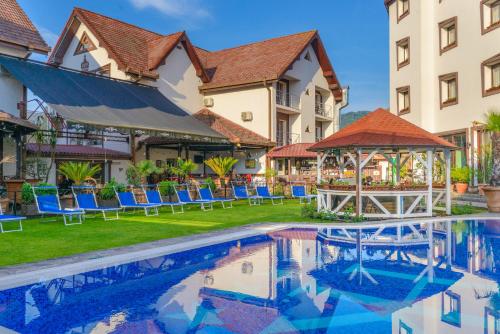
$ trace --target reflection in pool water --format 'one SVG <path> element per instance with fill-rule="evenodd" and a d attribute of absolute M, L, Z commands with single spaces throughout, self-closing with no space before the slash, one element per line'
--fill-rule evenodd
<path fill-rule="evenodd" d="M 385 228 L 336 229 L 332 230 L 295 229 L 279 231 L 259 236 L 71 276 L 16 288 L 0 292 L 0 334 L 3 328 L 22 333 L 311 333 L 495 333 L 500 329 L 500 298 L 498 291 L 500 256 L 500 222 L 460 221 Z"/>

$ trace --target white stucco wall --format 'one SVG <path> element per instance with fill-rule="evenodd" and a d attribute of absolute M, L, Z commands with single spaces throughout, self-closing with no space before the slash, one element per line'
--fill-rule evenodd
<path fill-rule="evenodd" d="M 89 70 L 91 71 L 108 64 L 111 64 L 110 76 L 119 79 L 127 80 L 130 78 L 123 71 L 119 70 L 116 61 L 109 57 L 108 53 L 104 47 L 100 47 L 97 39 L 85 25 L 86 24 L 81 23 L 64 56 L 62 61 L 61 66 L 73 69 L 80 71 L 82 62 L 85 57 L 89 63 Z M 82 54 L 74 55 L 75 51 L 84 32 L 85 32 L 96 47 L 96 49 Z"/>
<path fill-rule="evenodd" d="M 0 109 L 15 116 L 19 116 L 19 112 L 17 108 L 17 104 L 22 101 L 23 97 L 23 85 L 17 80 L 9 74 L 0 70 Z"/>
<path fill-rule="evenodd" d="M 160 92 L 177 105 L 189 113 L 194 113 L 202 108 L 202 96 L 198 89 L 202 83 L 196 74 L 196 71 L 183 46 L 179 43 L 171 52 L 165 60 L 165 64 L 160 66 L 157 70 L 160 78 L 151 84 L 159 88 Z"/>
<path fill-rule="evenodd" d="M 500 52 L 500 28 L 483 35 L 481 29 L 480 4 L 476 1 L 463 0 L 447 1 L 420 1 L 410 0 L 410 14 L 397 23 L 396 4 L 391 5 L 389 9 L 390 27 L 389 31 L 390 67 L 390 105 L 392 113 L 397 113 L 396 87 L 411 85 L 411 113 L 402 117 L 430 131 L 436 133 L 472 127 L 472 121 L 482 121 L 485 113 L 491 108 L 500 106 L 500 94 L 482 97 L 481 63 Z M 438 76 L 458 71 L 458 104 L 440 109 Z M 438 23 L 457 16 L 458 46 L 440 55 Z M 398 70 L 396 62 L 396 41 L 410 36 L 410 64 Z"/>

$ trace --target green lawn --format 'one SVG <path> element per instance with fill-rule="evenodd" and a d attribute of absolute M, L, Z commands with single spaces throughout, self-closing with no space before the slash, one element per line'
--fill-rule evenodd
<path fill-rule="evenodd" d="M 126 213 L 121 215 L 121 219 L 117 221 L 103 221 L 101 217 L 95 218 L 87 218 L 82 225 L 64 226 L 61 217 L 39 219 L 30 219 L 23 222 L 24 231 L 20 232 L 0 234 L 0 266 L 4 266 L 37 261 L 76 254 L 151 241 L 200 233 L 261 222 L 287 222 L 309 220 L 300 216 L 301 206 L 295 201 L 286 201 L 284 206 L 273 206 L 269 204 L 251 207 L 242 202 L 236 203 L 234 208 L 224 210 L 216 204 L 214 211 L 204 212 L 197 207 L 188 208 L 184 214 L 172 214 L 169 208 L 162 208 L 159 217 L 146 217 L 142 214 Z"/>

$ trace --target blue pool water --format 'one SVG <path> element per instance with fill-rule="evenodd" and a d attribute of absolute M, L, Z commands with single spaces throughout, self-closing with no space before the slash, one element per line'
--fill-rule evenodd
<path fill-rule="evenodd" d="M 0 291 L 0 332 L 8 330 L 21 333 L 268 333 L 395 333 L 401 334 L 438 333 L 496 334 L 500 329 L 500 296 L 498 283 L 500 279 L 500 222 L 460 221 L 451 223 L 405 226 L 401 228 L 333 230 L 295 229 L 272 232 L 265 235 L 243 239 L 34 284 Z"/>

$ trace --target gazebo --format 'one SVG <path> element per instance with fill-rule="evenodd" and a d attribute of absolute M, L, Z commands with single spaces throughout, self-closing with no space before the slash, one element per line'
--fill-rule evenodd
<path fill-rule="evenodd" d="M 456 149 L 454 145 L 383 109 L 377 109 L 331 136 L 313 145 L 309 150 L 317 152 L 318 198 L 318 211 L 327 211 L 343 215 L 348 207 L 353 207 L 355 215 L 373 218 L 392 218 L 431 217 L 436 204 L 444 197 L 447 214 L 451 214 L 450 170 L 451 160 L 450 151 Z M 376 155 L 384 157 L 393 171 L 394 176 L 392 184 L 383 184 L 373 185 L 363 179 L 363 169 Z M 324 183 L 321 177 L 322 165 L 328 157 L 335 157 L 342 175 L 345 168 L 352 165 L 355 171 L 355 184 Z M 418 176 L 420 184 L 402 184 L 401 179 L 401 170 L 408 162 L 422 171 Z M 437 162 L 444 165 L 444 186 L 433 188 L 433 170 Z"/>

